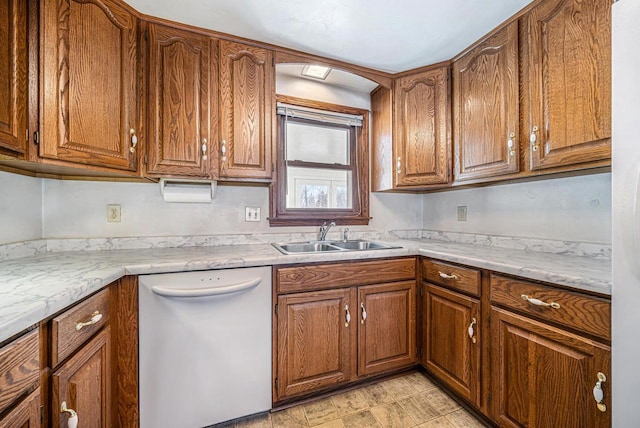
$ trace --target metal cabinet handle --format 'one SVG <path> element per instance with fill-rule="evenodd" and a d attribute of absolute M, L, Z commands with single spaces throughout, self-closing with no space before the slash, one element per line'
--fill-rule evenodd
<path fill-rule="evenodd" d="M 347 305 L 345 305 L 346 318 L 345 327 L 348 327 L 350 323 L 351 319 L 350 311 L 349 310 L 349 306 Z"/>
<path fill-rule="evenodd" d="M 400 174 L 401 170 L 401 157 L 397 157 L 396 170 L 396 174 Z"/>
<path fill-rule="evenodd" d="M 595 385 L 593 391 L 593 395 L 597 405 L 598 410 L 602 412 L 606 412 L 606 406 L 603 402 L 604 397 L 604 393 L 602 387 L 602 383 L 606 381 L 606 376 L 602 372 L 598 372 L 597 375 L 598 380 Z"/>
<path fill-rule="evenodd" d="M 541 300 L 534 298 L 529 297 L 528 295 L 522 294 L 521 297 L 524 300 L 529 302 L 530 303 L 538 306 L 549 307 L 556 309 L 560 309 L 560 304 L 559 304 L 555 302 L 547 303 Z"/>
<path fill-rule="evenodd" d="M 364 303 L 361 302 L 361 324 L 364 324 L 366 320 L 367 316 L 367 314 L 366 310 L 364 306 Z"/>
<path fill-rule="evenodd" d="M 515 139 L 515 133 L 511 132 L 509 135 L 509 140 L 508 138 L 507 144 L 509 156 L 514 156 L 515 154 L 516 153 L 514 148 L 515 146 L 514 137 Z"/>
<path fill-rule="evenodd" d="M 103 315 L 98 311 L 94 311 L 91 315 L 90 319 L 88 321 L 84 322 L 78 322 L 76 325 L 76 330 L 78 331 L 85 327 L 86 326 L 88 326 L 96 324 L 102 319 Z"/>
<path fill-rule="evenodd" d="M 474 336 L 474 325 L 478 324 L 476 318 L 472 318 L 472 320 L 468 328 L 467 332 L 473 344 L 474 343 L 475 344 L 476 343 L 476 339 Z"/>
<path fill-rule="evenodd" d="M 75 410 L 67 408 L 67 404 L 66 401 L 62 401 L 60 409 L 61 413 L 68 413 L 69 417 L 67 421 L 67 427 L 70 428 L 77 428 L 78 424 L 78 416 Z"/>
<path fill-rule="evenodd" d="M 533 126 L 532 131 L 530 135 L 530 141 L 532 148 L 533 151 L 537 151 L 539 147 L 539 145 L 537 143 L 537 138 L 538 126 Z"/>
<path fill-rule="evenodd" d="M 203 160 L 207 160 L 208 156 L 207 155 L 208 146 L 207 148 L 207 140 L 208 139 L 204 138 L 202 140 L 202 148 L 201 146 L 202 152 L 202 158 Z"/>
<path fill-rule="evenodd" d="M 452 279 L 456 280 L 458 279 L 457 275 L 453 274 L 449 274 L 439 271 L 438 272 L 440 277 L 444 279 L 450 280 Z"/>
<path fill-rule="evenodd" d="M 129 132 L 131 136 L 130 138 L 131 142 L 130 152 L 133 153 L 135 152 L 138 141 L 138 139 L 135 131 L 132 127 L 129 131 Z"/>
<path fill-rule="evenodd" d="M 226 161 L 226 140 L 223 139 L 222 141 L 221 148 L 221 153 L 222 155 L 221 159 L 223 162 Z"/>

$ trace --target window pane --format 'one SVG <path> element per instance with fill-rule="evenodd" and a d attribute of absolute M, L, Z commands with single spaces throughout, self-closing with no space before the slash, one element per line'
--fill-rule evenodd
<path fill-rule="evenodd" d="M 352 209 L 352 171 L 335 170 L 312 168 L 287 167 L 287 208 L 330 209 Z"/>
<path fill-rule="evenodd" d="M 286 138 L 287 160 L 295 160 L 321 163 L 336 164 L 349 164 L 349 129 L 323 126 L 311 124 L 306 124 L 289 121 L 286 124 Z"/>

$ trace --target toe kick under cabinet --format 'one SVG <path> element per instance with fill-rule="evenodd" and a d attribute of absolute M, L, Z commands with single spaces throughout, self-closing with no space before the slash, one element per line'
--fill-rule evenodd
<path fill-rule="evenodd" d="M 274 269 L 274 396 L 274 403 L 279 403 L 351 382 L 373 375 L 409 367 L 416 363 L 416 257 L 407 258 L 285 266 Z"/>
<path fill-rule="evenodd" d="M 488 271 L 429 259 L 422 259 L 422 304 L 422 364 L 427 371 L 451 392 L 491 419 L 500 427 L 611 427 L 611 350 L 610 299 L 605 296 L 592 295 L 552 284 L 544 284 Z"/>

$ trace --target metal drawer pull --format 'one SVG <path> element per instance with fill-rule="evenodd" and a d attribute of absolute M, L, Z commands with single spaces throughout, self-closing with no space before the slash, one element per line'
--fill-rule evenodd
<path fill-rule="evenodd" d="M 603 402 L 604 397 L 604 393 L 602 387 L 602 383 L 606 381 L 606 376 L 602 372 L 598 372 L 597 375 L 598 380 L 595 385 L 593 391 L 593 395 L 595 400 L 597 404 L 597 408 L 602 412 L 606 412 L 606 406 Z"/>
<path fill-rule="evenodd" d="M 555 302 L 547 303 L 541 300 L 533 298 L 530 298 L 528 295 L 522 294 L 521 297 L 523 300 L 528 301 L 528 302 L 538 306 L 549 307 L 556 309 L 560 309 L 560 304 L 559 304 Z"/>
<path fill-rule="evenodd" d="M 474 318 L 472 318 L 472 320 L 468 328 L 468 334 L 473 344 L 474 343 L 475 344 L 476 343 L 476 339 L 474 336 L 474 325 L 477 324 L 477 320 Z"/>
<path fill-rule="evenodd" d="M 226 140 L 223 139 L 222 141 L 221 148 L 221 152 L 222 156 L 221 159 L 224 163 L 225 162 L 227 158 L 226 157 Z"/>
<path fill-rule="evenodd" d="M 514 134 L 513 132 L 509 134 L 509 138 L 507 142 L 508 152 L 509 150 L 509 156 L 514 156 L 515 154 L 514 146 L 515 146 L 514 140 L 515 136 L 515 132 Z"/>
<path fill-rule="evenodd" d="M 453 274 L 447 274 L 443 272 L 439 271 L 439 276 L 444 279 L 450 280 L 451 279 L 458 279 L 457 275 Z"/>
<path fill-rule="evenodd" d="M 84 322 L 78 322 L 76 325 L 76 330 L 78 331 L 82 329 L 83 327 L 92 325 L 96 324 L 101 320 L 103 316 L 99 311 L 96 311 L 92 313 L 91 317 L 88 321 Z"/>
<path fill-rule="evenodd" d="M 351 320 L 351 317 L 348 305 L 345 305 L 346 317 L 345 327 L 348 327 Z"/>
<path fill-rule="evenodd" d="M 361 324 L 364 324 L 367 317 L 367 313 L 363 303 L 361 303 L 361 307 L 362 311 L 361 311 L 362 313 Z"/>
<path fill-rule="evenodd" d="M 202 148 L 201 146 L 202 152 L 202 158 L 203 160 L 207 160 L 207 151 L 208 149 L 207 144 L 207 140 L 208 139 L 204 138 L 202 140 Z"/>
<path fill-rule="evenodd" d="M 401 157 L 397 157 L 396 170 L 396 174 L 400 174 L 401 170 Z"/>
<path fill-rule="evenodd" d="M 67 427 L 70 428 L 77 428 L 78 424 L 78 416 L 76 412 L 72 409 L 67 408 L 67 404 L 66 401 L 62 401 L 60 409 L 61 413 L 68 413 L 69 417 L 67 421 Z"/>
<path fill-rule="evenodd" d="M 532 131 L 530 135 L 530 141 L 532 148 L 533 151 L 538 151 L 537 136 L 536 134 L 538 130 L 538 126 L 533 126 Z"/>

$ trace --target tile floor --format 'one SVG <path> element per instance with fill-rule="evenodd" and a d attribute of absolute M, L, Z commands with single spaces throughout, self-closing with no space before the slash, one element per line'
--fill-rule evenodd
<path fill-rule="evenodd" d="M 261 416 L 218 425 L 215 427 L 256 428 L 288 428 L 307 427 L 330 428 L 407 427 L 438 428 L 480 428 L 485 426 L 420 373 L 414 373 L 365 386 L 359 389 L 337 394 L 333 396 Z"/>

